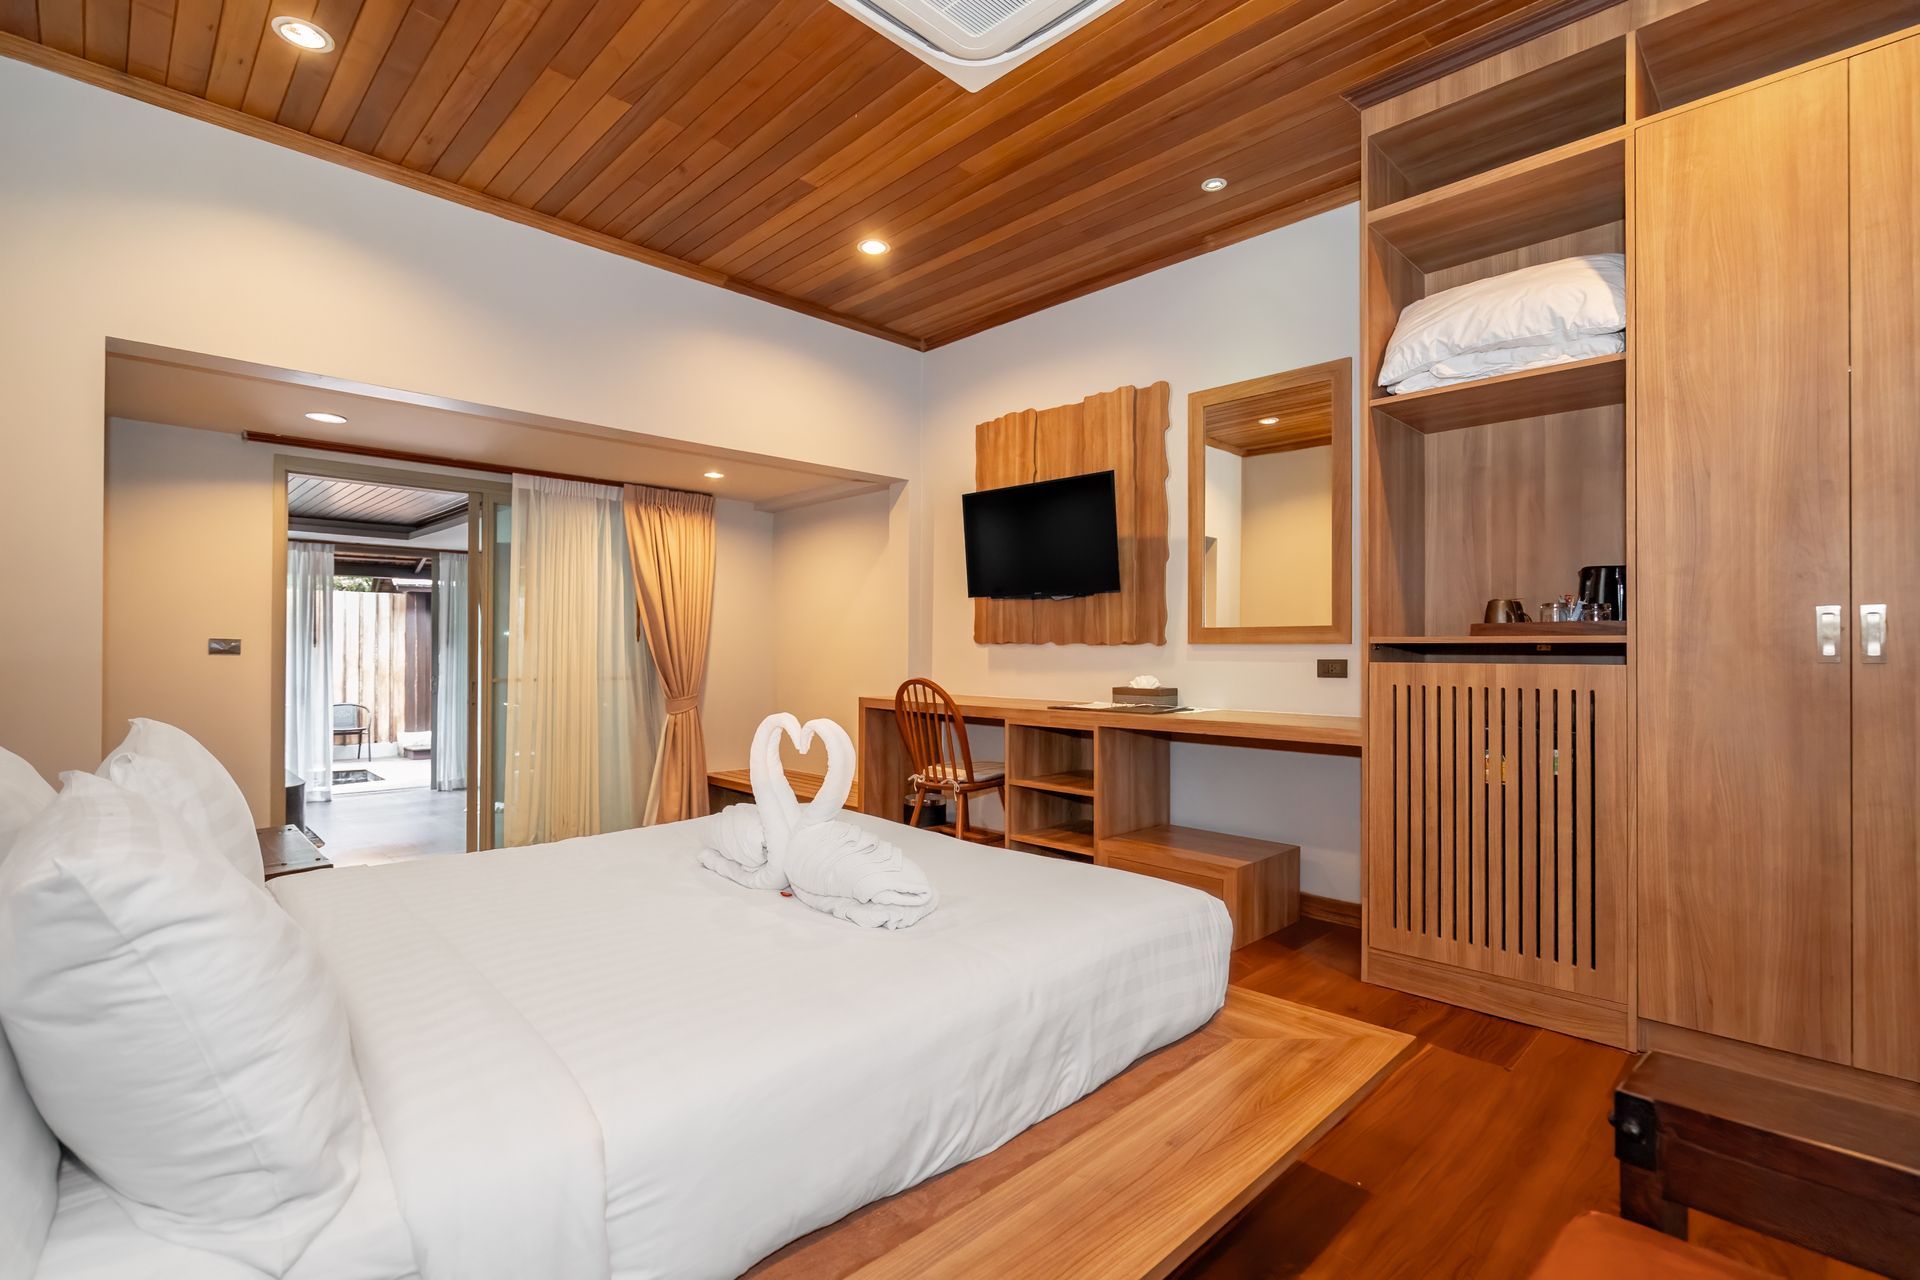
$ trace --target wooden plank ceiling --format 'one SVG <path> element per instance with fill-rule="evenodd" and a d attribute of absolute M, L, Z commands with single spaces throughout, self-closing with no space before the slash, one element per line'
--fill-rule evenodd
<path fill-rule="evenodd" d="M 825 0 L 0 0 L 0 51 L 716 283 L 926 349 L 1349 200 L 1357 192 L 1360 132 L 1342 92 L 1490 25 L 1534 17 L 1565 0 L 1130 0 L 977 95 L 968 93 Z M 338 41 L 331 53 L 299 52 L 267 27 L 281 14 L 313 19 Z M 854 245 L 870 235 L 891 242 L 891 254 L 867 258 Z M 1208 195 L 1199 182 L 1217 174 L 1231 185 Z"/>
<path fill-rule="evenodd" d="M 1285 388 L 1237 400 L 1208 406 L 1205 410 L 1205 436 L 1207 444 L 1244 457 L 1303 449 L 1331 443 L 1335 386 L 1329 378 Z"/>

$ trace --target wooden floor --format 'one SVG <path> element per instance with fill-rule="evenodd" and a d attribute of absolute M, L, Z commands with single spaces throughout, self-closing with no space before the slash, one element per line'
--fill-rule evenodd
<path fill-rule="evenodd" d="M 1350 928 L 1306 921 L 1236 953 L 1231 976 L 1235 985 L 1412 1033 L 1420 1049 L 1177 1275 L 1184 1280 L 1271 1280 L 1276 1277 L 1497 1279 L 1526 1276 L 1563 1224 L 1589 1208 L 1617 1213 L 1616 1170 L 1606 1118 L 1613 1085 L 1629 1060 L 1625 1053 L 1360 983 L 1358 933 Z M 1695 1214 L 1693 1241 L 1779 1276 L 1829 1280 L 1868 1274 Z"/>
<path fill-rule="evenodd" d="M 420 789 L 334 796 L 330 802 L 309 804 L 305 811 L 305 824 L 325 841 L 322 852 L 335 866 L 376 864 L 429 855 L 463 852 L 466 846 L 465 823 L 466 794 L 461 791 L 446 792 Z"/>

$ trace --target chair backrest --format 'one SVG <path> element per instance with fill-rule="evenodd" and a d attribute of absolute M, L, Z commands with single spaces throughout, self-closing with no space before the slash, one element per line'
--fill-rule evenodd
<path fill-rule="evenodd" d="M 335 731 L 359 729 L 369 727 L 371 718 L 370 708 L 362 704 L 333 704 L 333 727 Z"/>
<path fill-rule="evenodd" d="M 905 681 L 896 692 L 896 718 L 917 778 L 932 782 L 972 782 L 975 774 L 964 723 L 947 691 L 928 679 L 915 678 Z"/>

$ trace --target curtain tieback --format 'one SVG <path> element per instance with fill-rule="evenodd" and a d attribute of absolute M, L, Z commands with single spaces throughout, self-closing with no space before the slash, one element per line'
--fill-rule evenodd
<path fill-rule="evenodd" d="M 690 696 L 670 697 L 665 700 L 665 708 L 668 716 L 686 714 L 696 712 L 699 707 L 699 699 L 697 695 Z"/>

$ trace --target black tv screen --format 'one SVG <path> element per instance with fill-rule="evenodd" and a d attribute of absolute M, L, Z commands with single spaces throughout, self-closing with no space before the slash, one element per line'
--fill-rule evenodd
<path fill-rule="evenodd" d="M 962 495 L 968 595 L 975 598 L 1068 598 L 1119 591 L 1121 585 L 1115 500 L 1115 473 L 1111 470 Z"/>

